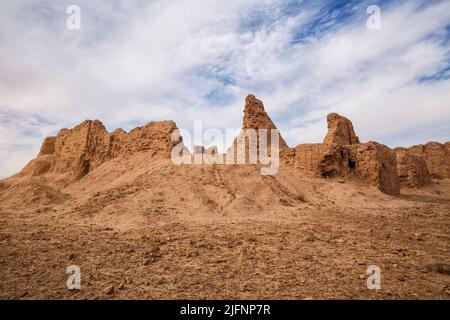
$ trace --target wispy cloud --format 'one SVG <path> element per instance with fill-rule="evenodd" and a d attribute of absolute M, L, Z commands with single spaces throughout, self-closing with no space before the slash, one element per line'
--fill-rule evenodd
<path fill-rule="evenodd" d="M 434 140 L 447 140 L 450 129 L 450 81 L 448 74 L 450 64 L 449 41 L 450 2 L 446 1 L 380 1 L 376 3 L 356 1 L 199 1 L 191 0 L 175 2 L 167 1 L 34 1 L 18 0 L 0 3 L 0 176 L 6 176 L 15 172 L 36 154 L 44 135 L 56 133 L 59 128 L 71 126 L 87 118 L 100 118 L 110 130 L 120 126 L 127 129 L 155 119 L 174 119 L 180 127 L 191 128 L 194 120 L 202 120 L 207 127 L 232 128 L 240 126 L 244 96 L 251 92 L 261 98 L 290 145 L 305 142 L 321 141 L 326 131 L 325 116 L 329 111 L 339 112 L 352 119 L 361 140 L 375 140 L 391 145 L 409 145 Z M 66 30 L 66 6 L 77 3 L 82 9 L 82 29 L 77 31 Z M 366 29 L 366 8 L 370 3 L 381 6 L 382 28 L 376 31 Z"/>

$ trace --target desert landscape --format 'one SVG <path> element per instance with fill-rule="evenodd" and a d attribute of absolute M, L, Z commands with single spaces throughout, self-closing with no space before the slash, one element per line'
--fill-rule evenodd
<path fill-rule="evenodd" d="M 422 145 L 392 149 L 378 142 L 360 142 L 350 120 L 334 112 L 327 116 L 328 132 L 322 143 L 302 144 L 290 148 L 280 135 L 280 168 L 276 175 L 261 175 L 258 164 L 172 164 L 171 152 L 175 144 L 171 137 L 177 126 L 173 121 L 152 122 L 127 132 L 121 129 L 109 133 L 99 120 L 87 120 L 71 129 L 62 129 L 56 136 L 46 138 L 37 157 L 15 175 L 0 182 L 0 298 L 5 299 L 450 299 L 450 143 L 429 142 Z M 276 129 L 275 125 L 265 111 L 263 102 L 249 94 L 244 105 L 243 129 Z M 379 266 L 381 271 L 381 289 L 368 290 L 366 269 L 371 265 Z M 71 265 L 79 266 L 81 273 L 81 289 L 68 290 L 66 268 Z"/>

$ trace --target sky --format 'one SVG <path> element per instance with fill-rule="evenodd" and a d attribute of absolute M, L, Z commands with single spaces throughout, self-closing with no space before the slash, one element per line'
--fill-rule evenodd
<path fill-rule="evenodd" d="M 45 136 L 56 135 L 60 128 L 72 127 L 86 119 L 100 119 L 109 131 L 119 127 L 128 130 L 156 120 L 174 120 L 180 128 L 192 129 L 195 121 L 201 120 L 204 128 L 237 129 L 241 126 L 245 96 L 251 93 L 264 102 L 265 108 L 291 148 L 300 143 L 321 142 L 326 134 L 326 114 L 336 112 L 350 118 L 361 141 L 377 141 L 392 147 L 419 144 L 431 141 L 450 141 L 450 1 L 317 1 L 241 0 L 205 1 L 128 0 L 124 1 L 78 0 L 16 0 L 0 2 L 0 178 L 9 176 L 19 170 L 36 155 Z M 68 30 L 66 22 L 70 15 L 65 11 L 69 5 L 78 5 L 81 11 L 81 30 Z M 367 7 L 374 4 L 380 8 L 381 28 L 375 30 L 367 28 Z"/>

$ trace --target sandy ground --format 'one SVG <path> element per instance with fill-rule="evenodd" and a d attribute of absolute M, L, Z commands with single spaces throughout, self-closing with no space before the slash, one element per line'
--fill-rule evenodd
<path fill-rule="evenodd" d="M 23 182 L 16 188 L 1 186 L 0 229 L 0 298 L 5 299 L 450 299 L 450 179 L 434 181 L 433 185 L 422 190 L 403 190 L 400 197 L 388 196 L 373 188 L 339 180 L 302 179 L 282 170 L 276 177 L 262 177 L 252 168 L 183 167 L 178 169 L 166 163 L 142 164 L 132 170 L 125 170 L 130 163 L 122 160 L 100 168 L 78 182 L 61 189 L 62 199 L 41 202 L 42 192 L 47 196 L 52 192 L 41 186 L 36 192 L 21 193 Z M 368 265 L 378 265 L 381 270 L 381 290 L 369 290 L 366 285 Z M 71 264 L 81 268 L 81 290 L 68 290 L 66 269 Z"/>

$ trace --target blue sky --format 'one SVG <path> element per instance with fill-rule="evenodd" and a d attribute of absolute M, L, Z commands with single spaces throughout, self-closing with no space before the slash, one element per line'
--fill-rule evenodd
<path fill-rule="evenodd" d="M 195 120 L 202 120 L 205 128 L 240 128 L 245 95 L 252 93 L 265 102 L 266 108 L 290 146 L 306 142 L 321 142 L 326 132 L 326 113 L 338 112 L 351 119 L 362 141 L 375 140 L 393 147 L 424 143 L 430 140 L 448 141 L 450 129 L 450 1 L 288 1 L 267 0 L 227 1 L 145 1 L 141 0 L 113 1 L 88 0 L 52 1 L 17 0 L 0 2 L 0 177 L 5 177 L 17 171 L 36 155 L 44 136 L 56 134 L 60 128 L 73 126 L 85 119 L 100 119 L 109 130 L 121 127 L 127 130 L 154 120 L 172 119 L 182 128 L 191 129 Z M 74 4 L 81 7 L 81 30 L 71 31 L 66 28 L 66 7 Z M 368 5 L 378 5 L 381 9 L 381 30 L 369 30 L 366 26 Z"/>

